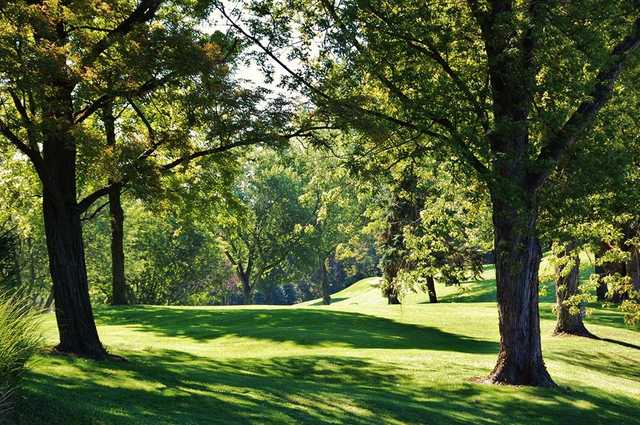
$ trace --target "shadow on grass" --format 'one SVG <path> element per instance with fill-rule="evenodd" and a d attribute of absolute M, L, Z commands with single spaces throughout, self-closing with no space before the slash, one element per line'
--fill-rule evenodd
<path fill-rule="evenodd" d="M 602 308 L 599 304 L 595 303 L 588 305 L 592 313 L 585 317 L 584 321 L 588 329 L 590 324 L 601 326 L 613 327 L 623 329 L 640 331 L 640 326 L 631 327 L 625 324 L 624 319 L 624 313 L 613 307 Z M 540 305 L 540 318 L 543 320 L 548 320 L 555 321 L 556 317 L 552 305 Z M 601 340 L 616 343 L 620 341 L 618 341 L 603 339 Z M 632 346 L 629 348 L 639 348 L 636 346 Z M 598 336 L 596 331 L 595 334 Z"/>
<path fill-rule="evenodd" d="M 495 279 L 487 279 L 485 280 L 463 283 L 459 293 L 448 294 L 442 297 L 439 301 L 445 303 L 469 303 L 496 302 L 496 283 Z M 640 326 L 631 327 L 624 323 L 624 313 L 618 310 L 616 306 L 603 307 L 601 303 L 592 303 L 588 305 L 592 313 L 585 318 L 586 325 L 592 324 L 619 328 L 623 329 L 640 331 Z M 551 305 L 555 303 L 555 282 L 546 282 L 542 284 L 545 287 L 540 297 L 540 319 L 547 320 L 555 321 L 556 317 Z M 603 341 L 615 343 L 626 346 L 630 348 L 639 348 L 638 346 L 619 341 L 604 338 Z M 581 279 L 587 280 L 592 270 L 591 268 L 585 270 L 581 270 Z"/>
<path fill-rule="evenodd" d="M 637 360 L 620 355 L 613 356 L 603 353 L 588 352 L 574 349 L 563 352 L 555 353 L 548 355 L 549 358 L 562 361 L 571 365 L 581 367 L 607 375 L 610 375 L 635 381 L 640 381 L 640 371 Z"/>
<path fill-rule="evenodd" d="M 638 400 L 609 395 L 593 388 L 578 391 L 504 388 L 467 383 L 454 386 L 431 387 L 415 383 L 408 371 L 395 368 L 393 364 L 372 363 L 365 359 L 346 357 L 318 356 L 218 361 L 176 351 L 157 350 L 128 354 L 128 363 L 94 362 L 63 357 L 48 359 L 57 367 L 69 367 L 74 373 L 57 375 L 30 373 L 26 376 L 26 398 L 21 399 L 19 406 L 21 424 L 43 423 L 72 425 L 79 424 L 318 424 L 463 424 L 502 424 L 613 423 L 638 424 Z"/>
<path fill-rule="evenodd" d="M 335 297 L 337 298 L 332 297 L 331 300 L 332 305 L 334 303 L 340 302 L 348 299 L 348 297 Z M 319 300 L 319 301 L 309 304 L 306 305 L 308 306 L 320 306 L 324 305 L 322 300 Z"/>
<path fill-rule="evenodd" d="M 357 313 L 328 310 L 296 308 L 268 309 L 263 308 L 229 309 L 214 308 L 203 309 L 150 307 L 135 307 L 102 309 L 96 310 L 97 323 L 105 325 L 127 325 L 139 330 L 171 337 L 185 337 L 200 341 L 212 340 L 224 336 L 234 336 L 279 342 L 288 341 L 307 346 L 340 345 L 356 348 L 423 349 L 476 353 L 496 353 L 499 345 L 493 341 L 480 340 L 443 331 L 436 328 L 400 323 L 389 319 Z"/>

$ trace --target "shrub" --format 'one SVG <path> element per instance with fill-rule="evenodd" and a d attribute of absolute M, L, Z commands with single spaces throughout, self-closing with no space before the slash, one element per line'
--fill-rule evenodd
<path fill-rule="evenodd" d="M 33 309 L 26 298 L 19 295 L 10 295 L 6 293 L 0 293 L 0 417 L 5 416 L 11 407 L 11 397 L 16 387 L 29 359 L 40 347 L 42 343 L 42 338 L 40 332 L 40 314 Z"/>

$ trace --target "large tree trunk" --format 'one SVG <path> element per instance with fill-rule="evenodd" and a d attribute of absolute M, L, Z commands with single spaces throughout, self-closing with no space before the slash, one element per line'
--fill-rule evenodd
<path fill-rule="evenodd" d="M 121 202 L 121 194 L 122 186 L 109 179 L 109 184 L 112 188 L 109 193 L 109 202 L 111 233 L 111 252 L 112 274 L 112 294 L 111 305 L 125 305 L 128 303 L 127 296 L 127 290 L 125 272 L 124 239 L 124 213 Z M 107 145 L 113 148 L 116 144 L 115 125 L 115 118 L 113 112 L 113 106 L 112 102 L 108 102 L 102 109 L 103 115 L 102 117 L 104 126 Z"/>
<path fill-rule="evenodd" d="M 53 74 L 46 104 L 47 130 L 42 151 L 44 165 L 38 170 L 43 186 L 43 210 L 44 224 L 49 260 L 49 266 L 53 284 L 55 311 L 60 338 L 57 350 L 90 358 L 101 359 L 106 356 L 106 352 L 99 339 L 90 301 L 80 212 L 77 202 L 76 171 L 77 149 L 73 131 L 73 109 L 72 96 L 73 84 L 68 81 L 59 81 Z"/>
<path fill-rule="evenodd" d="M 433 276 L 427 276 L 426 279 L 427 293 L 428 291 L 429 301 L 431 303 L 438 303 L 435 286 L 435 282 Z"/>
<path fill-rule="evenodd" d="M 111 251 L 112 273 L 112 305 L 124 305 L 128 304 L 125 271 L 124 240 L 124 214 L 121 202 L 121 187 L 117 184 L 109 193 L 109 199 L 111 230 Z"/>
<path fill-rule="evenodd" d="M 541 250 L 536 233 L 537 210 L 535 204 L 535 193 L 525 192 L 521 194 L 521 198 L 514 203 L 514 199 L 501 193 L 492 193 L 493 207 L 493 219 L 495 231 L 497 297 L 499 313 L 500 349 L 496 366 L 488 378 L 490 383 L 551 387 L 555 385 L 547 371 L 543 361 L 540 336 L 538 301 L 538 271 L 541 258 Z"/>
<path fill-rule="evenodd" d="M 555 270 L 556 278 L 556 311 L 557 317 L 556 326 L 554 332 L 555 335 L 566 334 L 589 337 L 593 336 L 586 328 L 583 322 L 584 306 L 581 304 L 577 313 L 572 313 L 569 303 L 572 296 L 578 295 L 579 291 L 579 273 L 580 261 L 576 243 L 572 242 L 565 247 L 559 257 L 562 262 L 568 261 L 567 263 L 558 265 Z"/>
<path fill-rule="evenodd" d="M 48 250 L 50 271 L 53 282 L 56 315 L 61 344 L 57 346 L 58 351 L 99 359 L 104 358 L 106 353 L 99 339 L 90 302 L 80 216 L 76 203 L 75 160 L 75 148 L 72 143 L 64 139 L 46 141 L 44 148 L 44 157 L 50 173 L 50 180 L 46 182 L 43 197 L 43 210 L 45 230 Z"/>
<path fill-rule="evenodd" d="M 321 259 L 320 262 L 321 284 L 321 288 L 323 303 L 325 305 L 330 305 L 331 301 L 330 292 L 329 294 L 328 272 L 326 263 L 326 259 Z"/>

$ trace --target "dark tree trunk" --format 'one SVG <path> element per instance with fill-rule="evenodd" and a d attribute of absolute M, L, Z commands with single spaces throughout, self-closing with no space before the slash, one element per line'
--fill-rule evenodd
<path fill-rule="evenodd" d="M 400 304 L 399 295 L 399 289 L 395 280 L 401 266 L 401 258 L 396 258 L 391 261 L 386 261 L 383 265 L 383 295 L 387 297 L 388 303 L 390 305 L 396 305 Z"/>
<path fill-rule="evenodd" d="M 435 286 L 435 282 L 433 276 L 427 276 L 426 279 L 427 293 L 428 291 L 429 301 L 431 303 L 436 303 L 438 302 L 437 297 Z"/>
<path fill-rule="evenodd" d="M 250 283 L 249 276 L 245 273 L 240 272 L 238 273 L 242 283 L 243 297 L 243 305 L 251 305 L 253 301 L 251 284 Z"/>
<path fill-rule="evenodd" d="M 124 213 L 121 202 L 121 196 L 122 186 L 109 179 L 109 184 L 112 188 L 109 193 L 109 202 L 111 233 L 111 252 L 112 274 L 112 294 L 111 305 L 124 305 L 128 304 L 125 271 L 124 238 Z M 113 148 L 116 144 L 115 125 L 115 118 L 113 112 L 113 106 L 112 102 L 108 102 L 102 109 L 103 115 L 102 115 L 107 145 Z"/>
<path fill-rule="evenodd" d="M 124 305 L 128 304 L 125 271 L 124 240 L 124 214 L 121 202 L 121 187 L 117 184 L 109 193 L 109 202 L 111 230 L 111 251 L 112 273 L 112 305 Z"/>
<path fill-rule="evenodd" d="M 331 301 L 330 292 L 329 294 L 328 272 L 326 263 L 326 259 L 321 259 L 320 263 L 321 283 L 321 288 L 323 303 L 325 305 L 330 305 Z"/>
<path fill-rule="evenodd" d="M 604 269 L 602 265 L 598 264 L 598 257 L 596 253 L 596 264 L 594 267 L 594 271 L 598 276 L 598 284 L 596 290 L 597 300 L 603 302 L 606 300 L 608 290 L 606 282 L 603 279 L 604 273 Z"/>
<path fill-rule="evenodd" d="M 640 291 L 640 254 L 637 247 L 632 244 L 626 244 L 638 236 L 638 223 L 630 222 L 624 226 L 624 237 L 623 248 L 628 252 L 629 258 L 625 265 L 625 273 L 631 280 L 632 288 L 631 286 L 632 291 Z M 626 296 L 631 298 L 631 292 Z"/>
<path fill-rule="evenodd" d="M 630 259 L 627 264 L 627 274 L 631 277 L 633 290 L 640 292 L 640 253 L 637 248 L 632 248 L 630 255 Z"/>
<path fill-rule="evenodd" d="M 75 166 L 75 149 L 71 149 L 68 142 L 64 140 L 46 142 L 44 151 L 45 160 L 50 167 L 51 181 L 47 182 L 43 198 L 43 212 L 51 275 L 53 282 L 56 316 L 61 343 L 56 347 L 60 351 L 98 359 L 105 358 L 106 352 L 98 337 L 89 296 L 80 215 L 76 205 Z M 62 196 L 62 200 L 52 196 L 52 190 Z"/>
<path fill-rule="evenodd" d="M 557 320 L 554 335 L 566 334 L 580 336 L 589 337 L 593 336 L 586 328 L 583 322 L 584 306 L 580 304 L 578 313 L 573 314 L 568 303 L 571 297 L 579 294 L 579 273 L 580 261 L 576 243 L 573 242 L 568 244 L 561 254 L 559 259 L 567 259 L 569 256 L 569 263 L 565 265 L 561 265 L 557 266 L 555 271 L 556 277 L 556 308 Z"/>
<path fill-rule="evenodd" d="M 551 387 L 556 386 L 547 371 L 543 360 L 541 347 L 538 302 L 538 271 L 541 258 L 541 250 L 536 233 L 537 210 L 535 204 L 535 193 L 529 192 L 521 193 L 519 200 L 515 201 L 510 197 L 494 191 L 492 195 L 493 205 L 493 219 L 495 231 L 497 297 L 499 313 L 500 349 L 496 366 L 488 378 L 490 383 Z"/>
<path fill-rule="evenodd" d="M 77 148 L 72 130 L 74 120 L 72 98 L 73 82 L 56 80 L 55 74 L 48 89 L 47 110 L 43 112 L 47 121 L 47 129 L 42 151 L 43 164 L 37 169 L 43 185 L 43 210 L 44 224 L 49 260 L 49 266 L 53 284 L 56 317 L 60 340 L 56 350 L 90 358 L 101 359 L 106 356 L 106 352 L 99 339 L 89 296 L 80 211 L 77 202 L 76 171 Z"/>

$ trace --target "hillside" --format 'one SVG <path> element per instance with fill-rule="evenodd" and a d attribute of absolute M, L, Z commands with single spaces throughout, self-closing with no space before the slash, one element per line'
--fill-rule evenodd
<path fill-rule="evenodd" d="M 428 305 L 419 293 L 406 305 L 388 306 L 380 296 L 376 278 L 365 279 L 334 295 L 333 306 L 302 305 L 290 307 L 135 307 L 98 309 L 96 315 L 102 337 L 112 352 L 127 357 L 127 362 L 110 361 L 99 363 L 71 357 L 43 355 L 36 359 L 25 379 L 26 391 L 19 404 L 23 424 L 298 424 L 302 423 L 363 424 L 450 424 L 454 423 L 499 424 L 509 417 L 509 423 L 639 424 L 640 394 L 640 332 L 624 328 L 619 312 L 597 309 L 587 321 L 591 331 L 614 342 L 552 336 L 553 318 L 550 302 L 541 303 L 543 344 L 548 369 L 561 388 L 557 390 L 490 386 L 474 383 L 472 379 L 487 375 L 494 364 L 498 347 L 497 313 L 493 297 L 491 269 L 486 271 L 483 280 L 472 284 L 461 294 L 457 288 L 438 288 L 444 303 Z M 50 315 L 45 322 L 49 342 L 55 342 L 55 321 Z"/>

